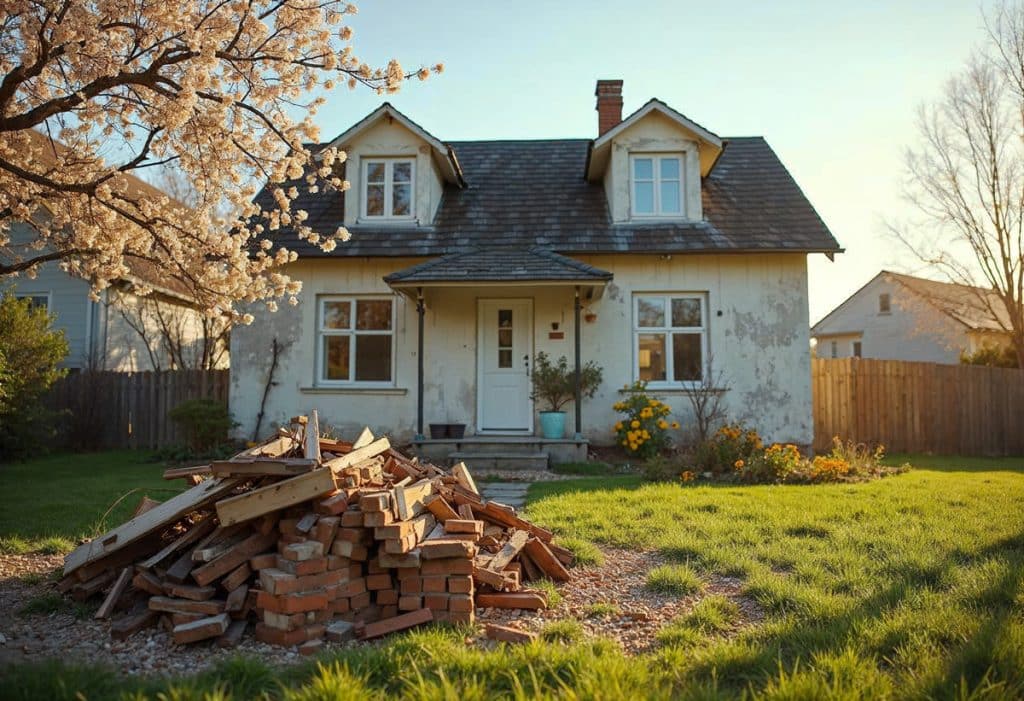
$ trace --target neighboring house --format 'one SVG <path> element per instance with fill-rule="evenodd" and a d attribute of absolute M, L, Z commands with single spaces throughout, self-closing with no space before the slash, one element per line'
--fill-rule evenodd
<path fill-rule="evenodd" d="M 329 142 L 347 152 L 348 192 L 303 193 L 292 207 L 306 211 L 313 230 L 332 231 L 344 224 L 353 237 L 328 254 L 285 231 L 277 236 L 300 255 L 287 272 L 304 283 L 297 307 L 255 311 L 254 324 L 233 330 L 231 406 L 241 435 L 252 435 L 268 379 L 273 338 L 284 347 L 266 402 L 260 433 L 298 413 L 317 407 L 322 422 L 347 434 L 366 423 L 402 442 L 427 431 L 423 423 L 465 423 L 468 437 L 549 446 L 535 439 L 537 404 L 531 400 L 530 366 L 537 351 L 573 359 L 578 337 L 582 359 L 603 366 L 605 383 L 582 406 L 582 426 L 575 427 L 570 404 L 567 433 L 607 445 L 623 386 L 640 379 L 671 405 L 686 428 L 689 392 L 722 376 L 729 418 L 753 424 L 771 440 L 812 443 L 807 276 L 807 253 L 835 254 L 840 247 L 763 137 L 721 138 L 655 98 L 622 120 L 622 80 L 597 82 L 597 138 L 442 142 L 387 103 Z M 272 195 L 264 190 L 257 200 L 270 208 Z"/>
<path fill-rule="evenodd" d="M 88 368 L 121 371 L 140 371 L 172 368 L 181 365 L 182 355 L 187 364 L 192 364 L 204 345 L 204 317 L 196 308 L 183 284 L 162 274 L 150 262 L 130 256 L 127 260 L 130 273 L 100 294 L 98 302 L 91 299 L 89 282 L 64 272 L 59 262 L 48 262 L 39 267 L 34 278 L 27 275 L 0 277 L 0 294 L 10 288 L 16 297 L 32 299 L 33 303 L 44 306 L 55 316 L 55 327 L 64 330 L 70 351 L 62 366 L 74 369 Z M 11 241 L 7 251 L 0 247 L 0 257 L 16 255 L 37 238 L 34 232 L 25 222 L 15 222 L 10 233 Z M 162 191 L 129 174 L 129 185 L 136 191 L 157 195 Z M 227 351 L 223 338 L 216 353 L 218 367 L 227 367 Z M 154 291 L 142 297 L 133 292 L 139 284 Z"/>
<path fill-rule="evenodd" d="M 886 271 L 882 271 L 811 328 L 817 357 L 826 358 L 858 357 L 957 364 L 962 353 L 972 354 L 987 346 L 1003 347 L 1009 344 L 1009 324 L 1003 304 L 991 290 L 937 281 Z"/>

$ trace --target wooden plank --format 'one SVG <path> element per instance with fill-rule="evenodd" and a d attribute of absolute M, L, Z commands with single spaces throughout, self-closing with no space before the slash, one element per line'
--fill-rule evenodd
<path fill-rule="evenodd" d="M 422 608 L 401 615 L 366 624 L 364 628 L 360 630 L 359 637 L 364 640 L 371 639 L 419 625 L 431 622 L 433 618 L 432 610 L 426 608 Z"/>
<path fill-rule="evenodd" d="M 391 446 L 387 437 L 382 437 L 365 446 L 358 449 L 354 449 L 350 452 L 338 458 L 333 459 L 324 463 L 324 466 L 336 473 L 346 468 L 357 464 L 365 460 L 376 456 L 387 451 Z"/>
<path fill-rule="evenodd" d="M 223 613 L 176 626 L 172 629 L 172 638 L 176 644 L 185 644 L 220 636 L 225 634 L 231 622 L 228 614 Z"/>
<path fill-rule="evenodd" d="M 318 462 L 321 458 L 319 439 L 320 437 L 318 414 L 317 410 L 313 409 L 310 414 L 304 437 L 304 458 Z"/>
<path fill-rule="evenodd" d="M 319 497 L 335 491 L 333 472 L 325 469 L 318 469 L 306 474 L 288 479 L 239 495 L 216 502 L 217 515 L 222 526 L 229 525 L 249 520 L 277 510 Z"/>
<path fill-rule="evenodd" d="M 228 551 L 213 561 L 199 568 L 192 572 L 192 577 L 199 585 L 204 586 L 227 574 L 247 561 L 252 557 L 274 547 L 277 542 L 277 534 L 273 533 L 267 534 L 255 533 L 233 547 Z"/>
<path fill-rule="evenodd" d="M 197 523 L 186 529 L 183 534 L 150 557 L 138 563 L 138 566 L 144 569 L 151 569 L 155 566 L 174 553 L 198 540 L 207 536 L 213 531 L 216 525 L 215 520 L 207 516 Z"/>
<path fill-rule="evenodd" d="M 452 467 L 451 473 L 457 480 L 459 485 L 465 489 L 479 496 L 480 492 L 467 467 L 462 461 Z"/>
<path fill-rule="evenodd" d="M 398 518 L 403 521 L 408 520 L 422 513 L 425 509 L 424 500 L 432 494 L 433 487 L 430 480 L 424 479 L 414 484 L 403 487 L 397 487 L 393 490 L 394 496 L 394 502 Z"/>
<path fill-rule="evenodd" d="M 486 561 L 486 568 L 495 572 L 499 572 L 514 559 L 525 546 L 530 538 L 530 534 L 524 530 L 515 530 L 509 539 L 498 552 Z"/>
<path fill-rule="evenodd" d="M 443 522 L 449 519 L 456 519 L 460 516 L 440 494 L 433 494 L 425 499 L 424 503 L 427 508 L 436 517 L 439 522 Z"/>
<path fill-rule="evenodd" d="M 351 449 L 353 450 L 358 449 L 371 444 L 374 440 L 374 436 L 369 427 L 364 427 L 357 438 L 352 444 Z"/>
<path fill-rule="evenodd" d="M 215 461 L 209 465 L 209 471 L 216 476 L 226 477 L 230 476 L 245 477 L 274 476 L 296 476 L 314 470 L 317 465 L 316 461 L 303 458 L 255 458 L 242 460 Z"/>
<path fill-rule="evenodd" d="M 483 608 L 529 609 L 533 610 L 547 608 L 547 600 L 542 594 L 531 591 L 488 593 L 480 592 L 476 593 L 476 606 Z"/>
<path fill-rule="evenodd" d="M 111 588 L 103 602 L 95 614 L 93 618 L 100 620 L 108 618 L 112 613 L 131 582 L 132 574 L 132 567 L 127 567 L 122 569 L 117 579 Z"/>
<path fill-rule="evenodd" d="M 219 498 L 231 491 L 239 484 L 238 480 L 210 479 L 163 502 L 158 506 L 130 520 L 105 534 L 80 546 L 65 557 L 64 574 L 67 575 L 86 564 L 117 551 L 158 530 L 166 527 L 206 504 Z"/>
<path fill-rule="evenodd" d="M 553 539 L 553 534 L 549 531 L 518 517 L 491 503 L 483 504 L 469 502 L 475 516 L 503 526 L 526 530 L 532 535 L 547 543 Z"/>
<path fill-rule="evenodd" d="M 211 474 L 210 465 L 198 465 L 188 467 L 170 468 L 166 469 L 163 474 L 163 479 L 170 480 L 188 477 L 195 475 L 205 476 Z"/>
<path fill-rule="evenodd" d="M 536 538 L 530 538 L 526 543 L 523 549 L 534 563 L 546 576 L 555 581 L 560 582 L 570 581 L 571 577 L 568 571 L 543 542 Z"/>

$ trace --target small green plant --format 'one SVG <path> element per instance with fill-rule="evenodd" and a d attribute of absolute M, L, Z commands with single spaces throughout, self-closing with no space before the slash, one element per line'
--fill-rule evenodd
<path fill-rule="evenodd" d="M 645 460 L 640 466 L 640 471 L 645 480 L 656 482 L 668 482 L 675 481 L 680 479 L 681 469 L 678 460 L 673 457 L 660 454 L 656 454 Z"/>
<path fill-rule="evenodd" d="M 624 417 L 613 426 L 618 444 L 629 454 L 644 459 L 649 459 L 667 449 L 670 443 L 668 429 L 679 429 L 679 422 L 670 422 L 667 417 L 671 414 L 672 409 L 669 405 L 649 395 L 646 382 L 638 381 L 623 387 L 627 398 L 612 405 L 613 409 Z"/>
<path fill-rule="evenodd" d="M 571 644 L 580 642 L 585 637 L 585 632 L 582 626 L 578 621 L 571 619 L 563 619 L 546 624 L 540 632 L 540 637 L 543 641 L 551 643 L 556 642 L 566 644 Z"/>
<path fill-rule="evenodd" d="M 618 605 L 610 602 L 597 602 L 587 605 L 584 609 L 585 615 L 589 617 L 601 618 L 614 616 L 619 614 L 621 610 Z"/>
<path fill-rule="evenodd" d="M 181 403 L 169 412 L 170 418 L 184 429 L 186 434 L 187 446 L 196 455 L 205 455 L 219 446 L 228 442 L 228 432 L 238 424 L 233 419 L 226 406 L 222 403 L 212 399 L 193 399 Z"/>
<path fill-rule="evenodd" d="M 727 597 L 718 594 L 714 594 L 701 599 L 688 614 L 681 619 L 682 623 L 704 634 L 724 632 L 734 626 L 739 619 L 740 611 L 738 604 Z"/>
<path fill-rule="evenodd" d="M 555 609 L 562 603 L 563 599 L 555 584 L 550 579 L 542 579 L 534 582 L 530 582 L 530 588 L 538 590 L 544 593 L 547 599 L 549 609 Z"/>
<path fill-rule="evenodd" d="M 558 541 L 559 545 L 571 551 L 575 557 L 575 565 L 580 566 L 600 566 L 604 564 L 604 555 L 596 545 L 589 541 L 570 536 L 560 537 Z"/>
<path fill-rule="evenodd" d="M 96 612 L 96 605 L 69 601 L 58 592 L 48 592 L 36 596 L 26 602 L 18 611 L 18 616 L 43 615 L 50 615 L 60 613 L 67 613 L 72 615 L 77 619 L 84 619 Z"/>
<path fill-rule="evenodd" d="M 733 474 L 737 470 L 742 469 L 752 456 L 759 454 L 763 449 L 763 441 L 756 431 L 735 423 L 720 427 L 708 440 L 697 444 L 693 459 L 698 470 L 723 475 Z"/>
<path fill-rule="evenodd" d="M 536 353 L 531 378 L 533 388 L 531 399 L 545 401 L 548 407 L 547 411 L 556 412 L 575 398 L 575 368 L 570 368 L 566 357 L 562 356 L 554 363 L 544 351 Z M 593 361 L 589 361 L 580 368 L 580 392 L 582 398 L 592 398 L 603 380 L 603 369 Z"/>
<path fill-rule="evenodd" d="M 703 581 L 695 571 L 686 565 L 673 564 L 658 566 L 648 572 L 645 585 L 648 590 L 661 594 L 682 596 L 696 593 L 702 590 L 705 585 Z"/>

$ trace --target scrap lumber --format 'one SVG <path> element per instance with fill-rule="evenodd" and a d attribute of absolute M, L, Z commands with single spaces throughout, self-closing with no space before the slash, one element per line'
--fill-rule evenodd
<path fill-rule="evenodd" d="M 537 633 L 526 631 L 511 627 L 492 623 L 488 623 L 485 627 L 485 631 L 486 637 L 492 640 L 517 644 L 528 643 L 538 638 Z"/>
<path fill-rule="evenodd" d="M 236 545 L 219 557 L 192 572 L 193 579 L 200 585 L 206 585 L 230 572 L 253 557 L 273 547 L 277 541 L 275 534 L 267 534 L 255 533 Z"/>
<path fill-rule="evenodd" d="M 158 506 L 130 520 L 101 537 L 83 544 L 66 556 L 63 573 L 66 575 L 89 563 L 123 548 L 150 534 L 175 522 L 204 505 L 219 498 L 239 485 L 237 480 L 210 479 L 163 502 Z"/>
<path fill-rule="evenodd" d="M 386 437 L 382 437 L 365 446 L 353 450 L 347 454 L 337 458 L 325 462 L 324 466 L 336 473 L 348 467 L 355 465 L 364 460 L 374 457 L 386 451 L 390 448 L 390 442 Z"/>
<path fill-rule="evenodd" d="M 94 618 L 100 620 L 108 618 L 112 613 L 131 582 L 132 574 L 132 568 L 126 566 L 122 571 L 108 593 L 102 604 L 95 614 Z"/>
<path fill-rule="evenodd" d="M 294 438 L 286 435 L 282 435 L 274 438 L 264 443 L 245 450 L 234 457 L 238 458 L 259 457 L 261 456 L 274 458 L 283 456 L 294 449 L 296 444 Z"/>
<path fill-rule="evenodd" d="M 211 469 L 210 465 L 198 465 L 188 467 L 170 468 L 166 469 L 163 474 L 163 479 L 168 480 L 198 476 L 206 476 L 211 474 Z"/>
<path fill-rule="evenodd" d="M 215 519 L 205 518 L 187 529 L 181 536 L 170 543 L 154 555 L 139 563 L 138 566 L 144 569 L 151 569 L 175 552 L 188 545 L 209 535 L 216 527 Z"/>
<path fill-rule="evenodd" d="M 453 466 L 451 471 L 453 476 L 457 479 L 459 485 L 474 494 L 479 495 L 480 493 L 475 482 L 464 463 L 460 462 Z"/>
<path fill-rule="evenodd" d="M 570 580 L 571 576 L 561 562 L 542 541 L 536 538 L 530 538 L 525 544 L 524 549 L 530 561 L 538 567 L 544 575 L 556 582 L 565 582 Z"/>
<path fill-rule="evenodd" d="M 173 641 L 177 644 L 185 644 L 223 635 L 227 630 L 230 623 L 230 618 L 225 612 L 214 616 L 175 626 L 172 632 Z"/>
<path fill-rule="evenodd" d="M 351 451 L 371 444 L 374 440 L 374 436 L 369 427 L 364 427 L 356 439 L 351 446 Z"/>
<path fill-rule="evenodd" d="M 505 568 L 519 553 L 524 548 L 528 541 L 529 537 L 529 532 L 522 530 L 516 530 L 498 553 L 484 560 L 484 568 L 489 569 L 495 572 L 499 572 Z"/>
<path fill-rule="evenodd" d="M 359 636 L 363 640 L 371 639 L 433 621 L 432 611 L 427 608 L 423 608 L 373 623 L 366 624 Z"/>
<path fill-rule="evenodd" d="M 321 458 L 320 447 L 320 438 L 318 413 L 315 408 L 311 413 L 306 428 L 304 436 L 304 458 L 319 462 Z"/>
<path fill-rule="evenodd" d="M 242 460 L 213 461 L 208 468 L 214 476 L 231 477 L 295 476 L 308 472 L 316 468 L 317 461 L 304 458 L 258 458 Z"/>
<path fill-rule="evenodd" d="M 400 520 L 408 520 L 420 514 L 425 509 L 424 500 L 432 493 L 433 487 L 431 481 L 425 479 L 411 485 L 394 488 L 394 502 L 397 515 Z"/>
<path fill-rule="evenodd" d="M 242 494 L 217 501 L 216 508 L 219 521 L 224 526 L 249 520 L 277 510 L 313 499 L 333 491 L 335 487 L 332 471 L 321 469 L 317 469 L 306 474 L 288 479 Z"/>
<path fill-rule="evenodd" d="M 529 609 L 534 610 L 547 608 L 546 598 L 541 594 L 536 592 L 516 592 L 486 593 L 482 592 L 477 595 L 476 602 L 479 607 L 486 608 Z"/>
<path fill-rule="evenodd" d="M 111 625 L 111 636 L 116 640 L 125 640 L 135 633 L 156 623 L 160 616 L 159 612 L 147 608 L 137 612 L 120 618 L 114 621 Z"/>

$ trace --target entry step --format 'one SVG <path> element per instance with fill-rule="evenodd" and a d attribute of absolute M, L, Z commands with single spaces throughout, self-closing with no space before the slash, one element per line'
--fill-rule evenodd
<path fill-rule="evenodd" d="M 497 452 L 457 451 L 449 454 L 449 459 L 453 462 L 465 462 L 472 472 L 491 470 L 548 470 L 549 454 L 542 452 Z"/>

